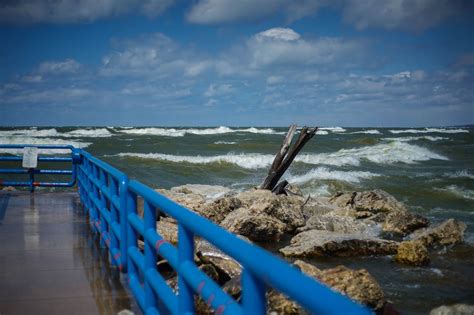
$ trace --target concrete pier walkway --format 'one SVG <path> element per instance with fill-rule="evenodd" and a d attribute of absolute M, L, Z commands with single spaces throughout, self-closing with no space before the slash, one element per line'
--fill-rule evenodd
<path fill-rule="evenodd" d="M 106 248 L 100 248 L 97 237 L 92 233 L 79 201 L 78 195 L 73 192 L 44 193 L 14 192 L 0 191 L 0 314 L 115 314 L 121 310 L 128 309 L 136 313 L 140 312 L 118 271 L 109 265 Z"/>

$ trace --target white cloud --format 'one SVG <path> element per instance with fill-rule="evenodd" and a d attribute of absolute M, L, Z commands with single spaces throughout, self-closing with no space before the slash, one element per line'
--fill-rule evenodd
<path fill-rule="evenodd" d="M 277 14 L 283 14 L 289 20 L 295 20 L 308 15 L 314 14 L 319 5 L 320 1 L 312 0 L 241 0 L 237 1 L 231 0 L 200 0 L 192 7 L 187 16 L 189 22 L 201 24 L 214 24 L 250 20 L 257 20 Z"/>
<path fill-rule="evenodd" d="M 230 84 L 219 84 L 221 85 L 210 84 L 210 85 L 207 90 L 204 94 L 204 96 L 208 97 L 212 97 L 226 94 L 231 93 L 233 90 L 233 86 Z"/>
<path fill-rule="evenodd" d="M 41 63 L 38 68 L 38 72 L 41 74 L 50 74 L 54 75 L 67 74 L 71 74 L 76 73 L 82 69 L 82 65 L 73 59 L 67 59 L 63 61 L 49 61 Z"/>
<path fill-rule="evenodd" d="M 392 0 L 388 1 L 372 0 L 345 0 L 343 6 L 343 15 L 344 21 L 355 26 L 357 29 L 362 30 L 371 27 L 376 27 L 383 28 L 388 30 L 399 29 L 419 32 L 436 25 L 448 18 L 466 11 L 467 10 L 472 12 L 472 4 L 467 3 L 470 1 L 456 0 Z"/>
<path fill-rule="evenodd" d="M 283 80 L 284 80 L 282 76 L 269 76 L 266 81 L 268 85 L 272 85 L 277 84 L 283 82 Z"/>
<path fill-rule="evenodd" d="M 23 77 L 22 76 L 22 81 L 26 82 L 33 83 L 41 82 L 42 80 L 42 76 L 40 75 L 27 75 Z"/>
<path fill-rule="evenodd" d="M 347 40 L 340 38 L 329 37 L 314 39 L 303 39 L 299 34 L 288 28 L 274 28 L 257 34 L 247 41 L 247 47 L 250 58 L 250 63 L 252 67 L 257 68 L 273 65 L 327 65 L 333 63 L 346 57 L 350 57 L 351 62 L 355 61 L 358 57 L 360 52 L 364 50 L 362 43 L 356 40 Z"/>
<path fill-rule="evenodd" d="M 102 18 L 117 16 L 129 13 L 137 12 L 152 17 L 159 15 L 174 3 L 174 0 L 122 0 L 118 1 L 112 0 L 64 0 L 60 1 L 40 0 L 19 0 L 17 1 L 2 1 L 0 4 L 0 23 L 17 24 L 24 24 L 45 22 L 48 23 L 74 23 L 86 21 L 93 21 Z"/>

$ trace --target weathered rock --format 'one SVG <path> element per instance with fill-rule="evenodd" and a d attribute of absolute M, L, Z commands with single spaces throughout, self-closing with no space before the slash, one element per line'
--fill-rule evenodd
<path fill-rule="evenodd" d="M 464 232 L 466 229 L 466 224 L 458 221 L 454 219 L 449 219 L 435 227 L 432 227 L 414 234 L 411 237 L 411 238 L 419 241 L 428 248 L 439 246 L 446 246 L 458 244 L 463 242 L 464 236 Z"/>
<path fill-rule="evenodd" d="M 310 197 L 303 203 L 302 210 L 303 215 L 305 219 L 318 215 L 324 215 L 328 213 L 333 212 L 337 210 L 340 210 L 341 208 L 330 203 L 329 203 L 327 198 L 314 198 Z"/>
<path fill-rule="evenodd" d="M 284 230 L 288 233 L 292 232 L 298 227 L 302 226 L 305 222 L 302 211 L 303 198 L 297 196 L 275 195 L 270 190 L 254 189 L 239 194 L 235 197 L 241 201 L 243 207 L 251 209 L 254 213 L 263 213 L 277 219 L 285 224 Z"/>
<path fill-rule="evenodd" d="M 274 290 L 269 290 L 266 295 L 267 299 L 267 313 L 269 314 L 290 315 L 297 315 L 306 314 L 302 308 L 295 302 L 289 299 L 281 293 Z"/>
<path fill-rule="evenodd" d="M 12 192 L 17 190 L 15 187 L 11 186 L 6 186 L 1 189 L 3 191 Z"/>
<path fill-rule="evenodd" d="M 362 304 L 363 304 L 378 310 L 384 306 L 385 302 L 384 294 L 380 286 L 374 278 L 370 275 L 368 271 L 364 269 L 354 270 L 348 268 L 344 266 L 339 266 L 329 269 L 321 270 L 314 266 L 299 260 L 294 263 L 303 272 L 312 277 L 324 283 L 335 290 Z"/>
<path fill-rule="evenodd" d="M 332 232 L 316 230 L 309 230 L 296 235 L 291 240 L 289 246 L 280 249 L 281 253 L 286 256 L 301 257 L 324 256 L 328 255 L 333 256 L 357 256 L 384 255 L 395 254 L 397 250 L 397 242 L 380 239 L 360 234 L 343 234 Z"/>
<path fill-rule="evenodd" d="M 199 194 L 189 192 L 184 188 L 185 193 L 178 191 L 160 189 L 155 190 L 170 199 L 171 199 L 181 205 L 195 211 L 201 207 L 206 201 L 205 197 Z"/>
<path fill-rule="evenodd" d="M 425 265 L 429 264 L 430 260 L 428 251 L 421 241 L 405 241 L 400 243 L 397 250 L 397 254 L 394 256 L 394 260 L 399 263 L 410 265 L 419 266 Z"/>
<path fill-rule="evenodd" d="M 213 185 L 191 184 L 184 185 L 178 186 L 171 188 L 172 192 L 188 194 L 195 194 L 200 195 L 208 201 L 212 201 L 225 195 L 232 191 L 228 188 L 223 186 L 217 185 Z"/>
<path fill-rule="evenodd" d="M 296 232 L 301 232 L 311 230 L 313 229 L 318 230 L 322 230 L 340 233 L 355 233 L 376 236 L 379 229 L 375 223 L 368 220 L 367 221 L 357 220 L 351 217 L 335 215 L 328 213 L 324 215 L 315 215 L 307 220 L 305 226 L 298 228 Z"/>
<path fill-rule="evenodd" d="M 156 222 L 157 231 L 164 239 L 171 243 L 175 245 L 178 243 L 178 227 L 176 223 L 171 219 L 169 218 L 161 218 L 161 220 Z"/>
<path fill-rule="evenodd" d="M 279 220 L 266 214 L 250 209 L 240 208 L 228 214 L 225 219 L 221 222 L 221 226 L 227 229 L 231 232 L 245 236 L 254 241 L 279 241 L 286 229 L 286 225 Z"/>
<path fill-rule="evenodd" d="M 232 278 L 240 276 L 242 269 L 241 265 L 236 261 L 205 240 L 197 240 L 195 247 L 196 254 L 199 260 L 199 263 L 212 265 L 218 274 L 219 278 L 218 284 L 223 284 L 228 281 Z"/>
<path fill-rule="evenodd" d="M 338 193 L 329 199 L 329 202 L 337 206 L 352 209 L 361 212 L 358 217 L 359 218 L 369 217 L 378 213 L 387 213 L 403 211 L 407 211 L 405 206 L 394 198 L 393 196 L 382 190 L 375 190 L 371 191 L 356 192 L 342 193 Z"/>
<path fill-rule="evenodd" d="M 220 223 L 229 213 L 237 209 L 241 206 L 241 201 L 234 197 L 223 197 L 217 199 L 212 202 L 204 204 L 196 209 L 199 214 L 207 218 L 216 223 Z"/>
<path fill-rule="evenodd" d="M 383 225 L 382 229 L 384 232 L 404 236 L 420 228 L 427 227 L 429 224 L 429 220 L 421 215 L 414 214 L 408 213 L 410 212 L 396 211 L 388 214 Z"/>
<path fill-rule="evenodd" d="M 429 314 L 430 315 L 473 315 L 474 313 L 474 305 L 462 304 L 453 304 L 455 305 L 448 306 L 444 305 L 436 308 L 432 310 Z"/>

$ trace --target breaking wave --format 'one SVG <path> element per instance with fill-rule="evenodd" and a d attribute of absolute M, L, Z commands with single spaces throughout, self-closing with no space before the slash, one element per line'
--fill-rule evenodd
<path fill-rule="evenodd" d="M 373 173 L 362 171 L 345 171 L 331 170 L 325 167 L 319 167 L 314 169 L 303 175 L 294 176 L 290 176 L 287 178 L 289 182 L 294 183 L 301 184 L 315 180 L 335 180 L 354 183 L 358 183 L 364 179 L 369 179 L 381 175 Z"/>
<path fill-rule="evenodd" d="M 434 188 L 437 190 L 445 192 L 453 195 L 459 197 L 469 200 L 474 200 L 474 190 L 472 190 L 461 187 L 454 185 L 450 185 L 444 188 Z"/>
<path fill-rule="evenodd" d="M 382 138 L 382 140 L 395 141 L 407 142 L 412 141 L 422 140 L 437 141 L 443 140 L 447 140 L 450 139 L 446 137 L 432 136 L 411 136 L 413 137 L 408 137 L 386 138 Z"/>
<path fill-rule="evenodd" d="M 218 141 L 214 142 L 214 144 L 219 145 L 232 145 L 237 143 L 238 142 L 230 141 Z"/>
<path fill-rule="evenodd" d="M 449 133 L 447 134 L 454 133 L 469 133 L 469 130 L 465 129 L 457 128 L 425 128 L 421 129 L 400 129 L 390 130 L 388 131 L 394 134 L 409 133 Z"/>
<path fill-rule="evenodd" d="M 450 178 L 465 178 L 474 179 L 474 174 L 470 173 L 468 170 L 462 170 L 452 173 L 445 173 L 444 176 Z"/>
<path fill-rule="evenodd" d="M 79 141 L 75 141 L 59 139 L 47 138 L 38 138 L 26 136 L 4 136 L 0 135 L 0 143 L 5 144 L 20 144 L 43 145 L 72 145 L 77 148 L 84 148 L 92 144 L 90 143 Z M 46 154 L 65 153 L 70 153 L 70 150 L 55 150 L 41 149 L 40 153 Z M 22 154 L 23 149 L 0 149 L 0 153 Z"/>
<path fill-rule="evenodd" d="M 352 132 L 348 134 L 371 134 L 376 135 L 381 134 L 380 131 L 379 131 L 375 129 L 370 129 L 372 130 L 367 130 Z"/>
<path fill-rule="evenodd" d="M 175 128 L 159 128 L 155 127 L 145 128 L 119 129 L 117 131 L 122 133 L 140 135 L 150 135 L 161 136 L 178 137 L 182 137 L 186 134 L 203 135 L 214 135 L 230 133 L 241 132 L 251 133 L 258 134 L 285 134 L 285 132 L 278 132 L 273 129 L 269 128 L 257 128 L 253 127 L 241 129 L 232 129 L 228 127 L 222 126 L 221 127 L 200 129 L 196 128 L 179 129 Z"/>
<path fill-rule="evenodd" d="M 11 136 L 18 136 L 39 138 L 46 137 L 51 137 L 74 138 L 82 138 L 86 137 L 90 138 L 111 137 L 113 134 L 109 130 L 105 128 L 91 129 L 77 129 L 67 132 L 62 133 L 53 128 L 49 129 L 40 129 L 33 128 L 29 129 L 4 130 L 0 131 L 0 137 Z"/>
<path fill-rule="evenodd" d="M 336 132 L 341 133 L 339 132 L 344 132 L 347 130 L 341 127 L 320 127 L 322 128 L 318 128 L 318 130 L 327 131 Z"/>
<path fill-rule="evenodd" d="M 358 166 L 364 160 L 379 164 L 392 164 L 397 162 L 411 164 L 421 161 L 426 161 L 432 159 L 448 160 L 449 159 L 425 148 L 403 142 L 389 142 L 365 147 L 349 149 L 342 149 L 336 152 L 315 154 L 308 153 L 299 155 L 295 158 L 295 162 L 318 165 L 323 165 L 342 166 L 347 165 Z M 260 153 L 240 154 L 230 153 L 225 155 L 207 156 L 187 156 L 156 153 L 121 153 L 117 156 L 133 157 L 169 161 L 178 163 L 183 162 L 198 164 L 221 163 L 228 163 L 237 165 L 243 168 L 251 169 L 264 168 L 270 166 L 273 161 L 274 156 L 270 154 L 258 154 Z"/>

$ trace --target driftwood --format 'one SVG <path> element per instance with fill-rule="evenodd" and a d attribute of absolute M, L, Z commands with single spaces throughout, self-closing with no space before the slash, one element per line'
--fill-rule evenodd
<path fill-rule="evenodd" d="M 288 183 L 287 181 L 282 181 L 279 185 L 278 182 L 291 164 L 296 156 L 310 139 L 314 136 L 318 129 L 317 127 L 311 128 L 303 127 L 298 138 L 292 145 L 292 141 L 297 129 L 297 125 L 291 125 L 285 138 L 279 150 L 276 154 L 267 176 L 262 184 L 259 188 L 270 190 L 276 194 L 286 193 L 285 188 Z"/>

